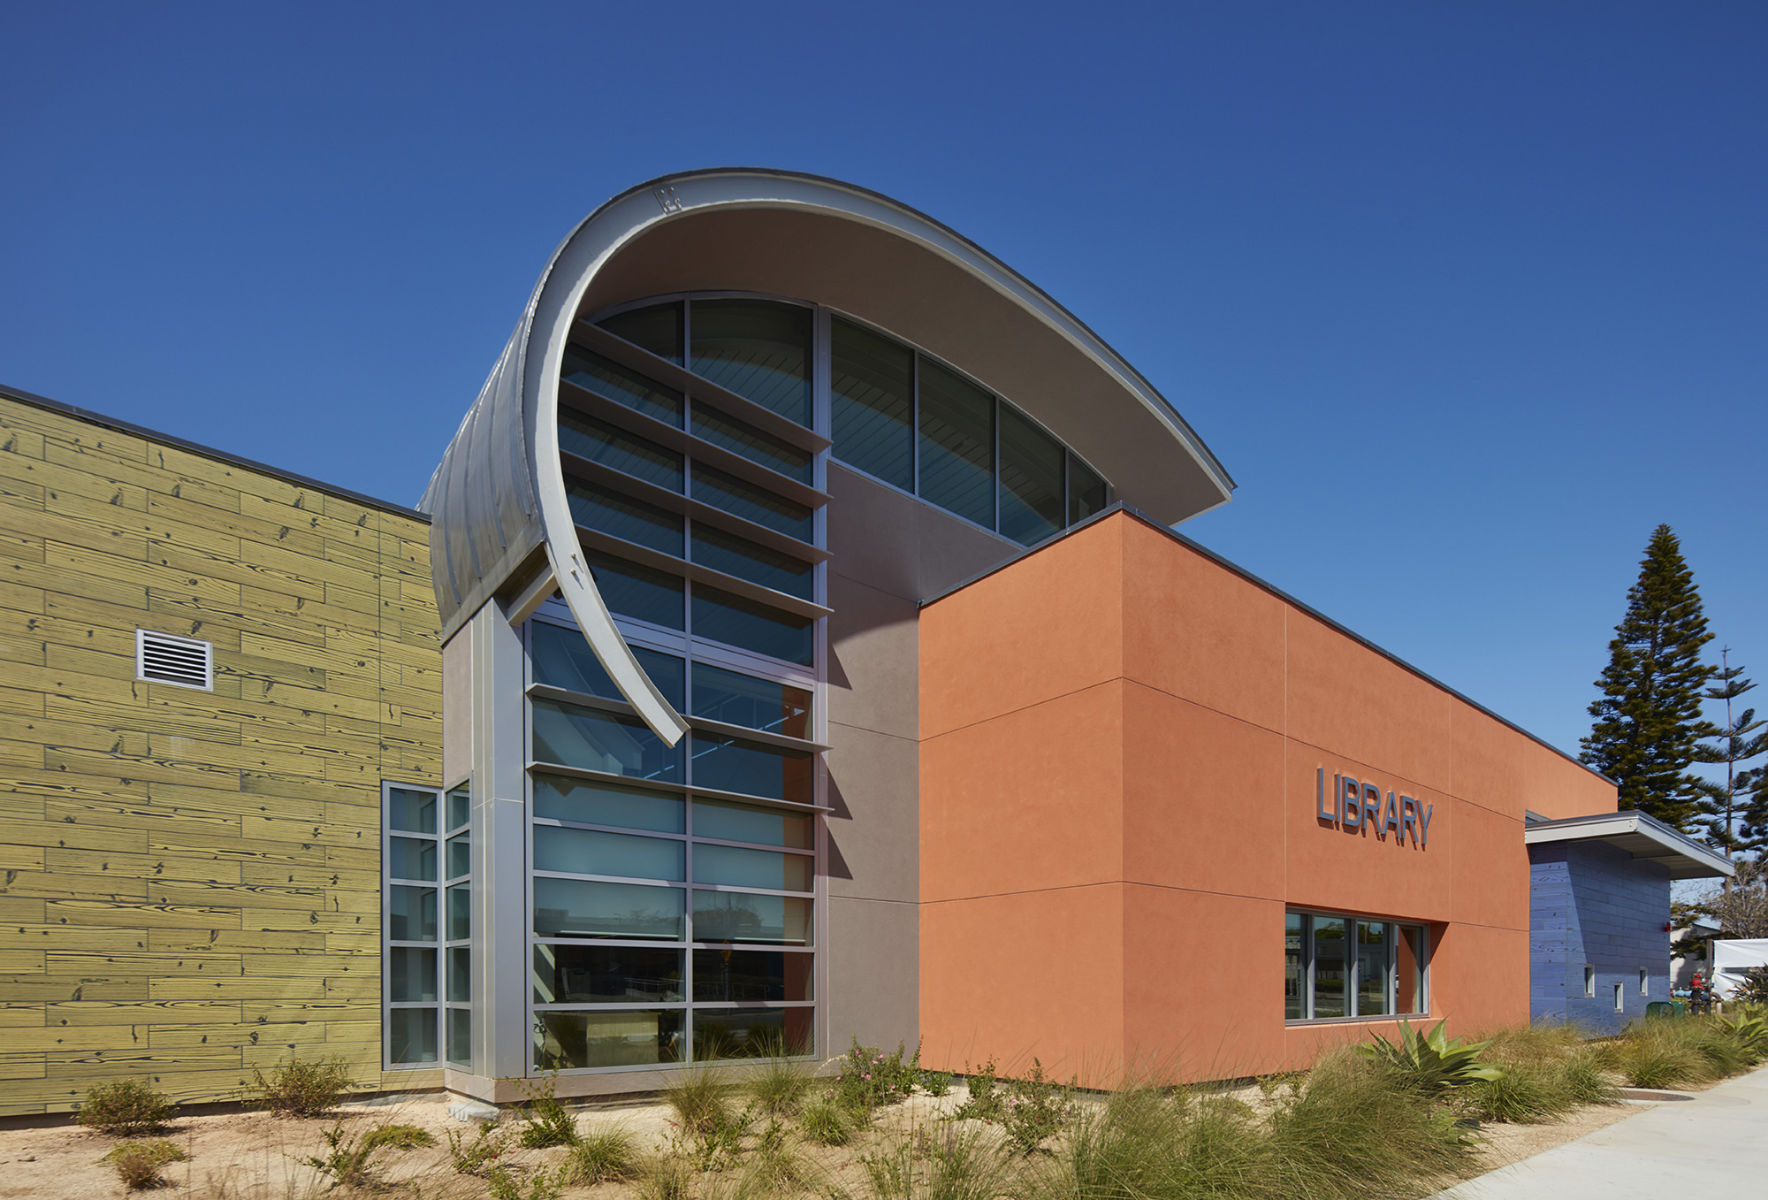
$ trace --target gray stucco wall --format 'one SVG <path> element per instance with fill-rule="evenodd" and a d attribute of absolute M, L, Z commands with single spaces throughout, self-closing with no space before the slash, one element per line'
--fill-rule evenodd
<path fill-rule="evenodd" d="M 1670 911 L 1670 879 L 1664 866 L 1634 859 L 1625 852 L 1600 843 L 1560 843 L 1531 847 L 1531 947 L 1530 996 L 1532 1021 L 1565 1021 L 1597 1033 L 1615 1033 L 1645 1013 L 1647 1003 L 1669 999 L 1669 936 L 1664 927 Z M 1594 997 L 1586 995 L 1586 966 L 1594 971 Z M 1646 971 L 1646 990 L 1641 995 L 1640 970 Z M 1622 1007 L 1616 1011 L 1616 986 Z"/>

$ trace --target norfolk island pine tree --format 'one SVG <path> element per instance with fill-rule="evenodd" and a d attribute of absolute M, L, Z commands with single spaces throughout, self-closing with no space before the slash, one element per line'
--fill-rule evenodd
<path fill-rule="evenodd" d="M 1698 807 L 1698 822 L 1709 843 L 1722 849 L 1729 858 L 1734 852 L 1761 848 L 1760 839 L 1748 837 L 1748 794 L 1761 772 L 1746 765 L 1768 751 L 1768 723 L 1755 718 L 1755 709 L 1734 710 L 1734 702 L 1756 686 L 1743 675 L 1743 668 L 1729 666 L 1729 648 L 1722 650 L 1720 669 L 1713 673 L 1714 684 L 1704 692 L 1705 698 L 1724 703 L 1724 723 L 1712 729 L 1707 742 L 1697 747 L 1696 762 L 1725 766 L 1725 780 L 1698 779 L 1697 786 L 1702 794 Z M 1746 829 L 1740 834 L 1737 821 L 1744 819 Z"/>

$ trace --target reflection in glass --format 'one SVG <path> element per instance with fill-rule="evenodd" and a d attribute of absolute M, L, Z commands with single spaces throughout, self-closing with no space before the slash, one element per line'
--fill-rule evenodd
<path fill-rule="evenodd" d="M 810 815 L 721 801 L 697 800 L 692 804 L 695 837 L 775 845 L 809 850 L 813 845 L 814 829 Z"/>
<path fill-rule="evenodd" d="M 993 398 L 987 393 L 927 359 L 920 360 L 920 496 L 930 502 L 988 528 L 995 526 Z"/>
<path fill-rule="evenodd" d="M 601 665 L 585 638 L 577 629 L 540 620 L 530 622 L 534 682 L 614 700 L 624 699 Z M 632 647 L 637 661 L 669 702 L 678 709 L 684 702 L 683 680 L 685 665 L 680 657 L 640 647 Z"/>
<path fill-rule="evenodd" d="M 910 492 L 914 489 L 913 354 L 905 345 L 838 318 L 832 320 L 832 378 L 833 455 L 858 469 Z"/>
<path fill-rule="evenodd" d="M 692 431 L 696 436 L 769 469 L 808 485 L 813 479 L 813 455 L 763 432 L 744 422 L 717 411 L 697 400 L 693 410 Z"/>
<path fill-rule="evenodd" d="M 534 996 L 536 1003 L 671 1002 L 683 999 L 683 951 L 650 947 L 542 944 L 534 946 Z"/>
<path fill-rule="evenodd" d="M 770 657 L 806 666 L 811 665 L 813 654 L 813 621 L 758 604 L 706 585 L 696 585 L 693 595 L 693 632 L 695 637 L 708 639 Z"/>
<path fill-rule="evenodd" d="M 456 878 L 470 874 L 471 866 L 470 839 L 468 834 L 463 833 L 450 838 L 446 844 L 447 878 Z"/>
<path fill-rule="evenodd" d="M 396 946 L 387 950 L 388 980 L 388 999 L 393 1002 L 413 1002 L 434 1001 L 437 997 L 437 953 L 434 949 Z"/>
<path fill-rule="evenodd" d="M 1305 974 L 1304 943 L 1304 915 L 1297 913 L 1285 913 L 1285 1018 L 1291 1020 L 1302 1019 L 1306 1017 L 1304 996 Z"/>
<path fill-rule="evenodd" d="M 391 837 L 388 843 L 388 871 L 391 878 L 422 880 L 434 880 L 436 876 L 436 845 L 434 840 L 399 837 Z"/>
<path fill-rule="evenodd" d="M 813 999 L 814 956 L 810 954 L 774 951 L 716 949 L 694 950 L 694 999 L 699 1002 L 728 1002 L 807 1001 Z"/>
<path fill-rule="evenodd" d="M 814 565 L 801 559 L 775 551 L 700 522 L 692 522 L 692 560 L 699 565 L 802 599 L 812 599 L 814 591 Z"/>
<path fill-rule="evenodd" d="M 582 483 L 567 483 L 568 500 L 574 521 L 582 527 L 678 558 L 683 556 L 684 539 L 682 518 L 677 514 L 631 499 L 609 490 Z"/>
<path fill-rule="evenodd" d="M 704 844 L 694 847 L 694 881 L 698 883 L 802 892 L 809 892 L 812 887 L 812 859 L 808 856 Z"/>
<path fill-rule="evenodd" d="M 601 783 L 535 773 L 532 778 L 535 816 L 557 820 L 677 833 L 684 831 L 683 802 L 679 796 L 617 787 Z"/>
<path fill-rule="evenodd" d="M 447 888 L 447 923 L 446 940 L 452 941 L 465 940 L 471 937 L 471 918 L 470 885 L 462 883 Z"/>
<path fill-rule="evenodd" d="M 388 905 L 388 936 L 391 941 L 435 941 L 437 931 L 437 902 L 435 888 L 394 885 L 389 888 Z"/>
<path fill-rule="evenodd" d="M 708 504 L 806 543 L 812 542 L 814 537 L 813 512 L 810 508 L 696 462 L 693 468 L 693 496 L 695 500 Z"/>
<path fill-rule="evenodd" d="M 1346 923 L 1344 918 L 1316 916 L 1313 920 L 1314 966 L 1314 1018 L 1343 1017 L 1347 1015 L 1348 967 L 1346 949 Z"/>
<path fill-rule="evenodd" d="M 778 1009 L 698 1009 L 694 1017 L 694 1052 L 696 1060 L 767 1057 L 782 1053 L 791 1054 L 808 1053 L 812 1043 L 814 1010 L 807 1007 Z"/>
<path fill-rule="evenodd" d="M 435 833 L 436 803 L 434 793 L 399 787 L 390 787 L 388 791 L 389 827 L 395 830 L 417 833 Z"/>
<path fill-rule="evenodd" d="M 531 702 L 532 750 L 534 760 L 658 781 L 678 781 L 681 771 L 681 747 L 668 747 L 638 719 L 534 698 Z"/>
<path fill-rule="evenodd" d="M 684 843 L 680 841 L 564 828 L 536 827 L 534 833 L 534 865 L 536 870 L 678 881 L 684 878 Z"/>
<path fill-rule="evenodd" d="M 563 451 L 675 492 L 683 491 L 683 459 L 681 455 L 647 440 L 633 436 L 596 419 L 566 410 L 560 414 L 559 425 L 560 446 Z"/>
<path fill-rule="evenodd" d="M 1388 952 L 1387 933 L 1389 926 L 1385 923 L 1358 920 L 1356 924 L 1357 950 L 1357 1016 L 1387 1015 L 1389 1011 Z"/>
<path fill-rule="evenodd" d="M 469 1009 L 453 1008 L 448 1010 L 448 1061 L 468 1067 L 471 1062 L 471 1013 Z"/>
<path fill-rule="evenodd" d="M 1022 545 L 1030 545 L 1055 533 L 1063 527 L 1064 508 L 1063 485 L 1063 449 L 1060 443 L 1008 405 L 1000 406 L 999 532 Z"/>
<path fill-rule="evenodd" d="M 762 679 L 702 663 L 693 664 L 693 715 L 727 724 L 743 726 L 792 737 L 809 738 L 809 690 Z"/>
<path fill-rule="evenodd" d="M 572 383 L 652 418 L 677 427 L 682 426 L 683 398 L 680 393 L 589 350 L 571 344 L 565 351 L 560 370 L 561 380 Z"/>
<path fill-rule="evenodd" d="M 809 372 L 811 328 L 809 309 L 768 300 L 694 300 L 690 315 L 690 370 L 805 427 L 811 425 L 811 392 Z"/>
<path fill-rule="evenodd" d="M 683 935 L 684 897 L 680 888 L 536 877 L 533 881 L 535 935 L 543 937 L 681 939 Z"/>
<path fill-rule="evenodd" d="M 610 611 L 615 614 L 678 630 L 683 629 L 685 608 L 683 582 L 679 577 L 588 550 L 586 556 L 592 569 L 597 587 Z"/>
<path fill-rule="evenodd" d="M 437 1010 L 433 1007 L 418 1008 L 392 1008 L 388 1013 L 389 1055 L 392 1062 L 403 1064 L 424 1063 L 438 1061 L 437 1031 Z"/>
<path fill-rule="evenodd" d="M 471 998 L 471 948 L 466 946 L 448 948 L 447 989 L 447 999 L 451 1002 L 468 1002 Z"/>
<path fill-rule="evenodd" d="M 625 1010 L 597 1012 L 546 1011 L 535 1013 L 535 1065 L 542 1070 L 652 1064 L 678 1061 L 682 1057 L 684 1012 L 680 1010 Z"/>
<path fill-rule="evenodd" d="M 811 900 L 805 899 L 696 889 L 694 893 L 694 941 L 768 942 L 790 945 L 808 945 L 811 938 Z"/>
<path fill-rule="evenodd" d="M 1102 478 L 1071 454 L 1068 458 L 1068 520 L 1071 525 L 1105 509 L 1107 502 L 1107 486 Z"/>
<path fill-rule="evenodd" d="M 448 829 L 456 829 L 469 823 L 470 817 L 470 806 L 471 794 L 469 785 L 462 784 L 449 791 L 447 797 Z"/>
<path fill-rule="evenodd" d="M 768 745 L 696 732 L 693 737 L 693 786 L 809 804 L 812 800 L 814 758 L 810 755 L 779 750 Z"/>
<path fill-rule="evenodd" d="M 676 301 L 631 310 L 605 318 L 597 323 L 600 327 L 658 356 L 680 365 L 682 334 L 681 302 Z"/>

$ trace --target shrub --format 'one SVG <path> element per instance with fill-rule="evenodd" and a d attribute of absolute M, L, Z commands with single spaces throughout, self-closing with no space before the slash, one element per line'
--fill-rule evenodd
<path fill-rule="evenodd" d="M 950 1092 L 954 1075 L 949 1072 L 920 1069 L 915 1085 L 932 1097 L 943 1097 Z"/>
<path fill-rule="evenodd" d="M 523 1107 L 524 1123 L 517 1138 L 521 1146 L 532 1149 L 540 1149 L 563 1145 L 576 1145 L 578 1137 L 575 1117 L 557 1099 L 555 1094 L 557 1075 L 556 1070 L 537 1082 L 517 1081 L 526 1098 Z"/>
<path fill-rule="evenodd" d="M 292 1117 L 320 1117 L 335 1108 L 344 1095 L 355 1088 L 347 1062 L 341 1058 L 322 1058 L 302 1061 L 291 1056 L 289 1061 L 274 1069 L 268 1078 L 257 1068 L 253 1067 L 255 1101 L 278 1115 Z"/>
<path fill-rule="evenodd" d="M 493 1200 L 555 1200 L 560 1196 L 569 1168 L 564 1166 L 555 1174 L 540 1166 L 526 1174 L 508 1164 L 499 1164 L 490 1169 L 486 1177 L 488 1196 Z M 526 1194 L 521 1187 L 525 1179 L 529 1185 Z"/>
<path fill-rule="evenodd" d="M 371 1161 L 376 1153 L 385 1148 L 406 1149 L 434 1144 L 433 1136 L 419 1127 L 408 1124 L 389 1124 L 377 1126 L 355 1137 L 345 1135 L 342 1124 L 338 1123 L 324 1135 L 328 1150 L 324 1155 L 297 1156 L 296 1161 L 310 1167 L 329 1180 L 328 1191 L 340 1186 L 363 1187 L 372 1182 Z"/>
<path fill-rule="evenodd" d="M 826 1146 L 840 1146 L 848 1143 L 854 1133 L 849 1112 L 832 1099 L 824 1098 L 806 1106 L 800 1111 L 799 1121 L 800 1127 L 806 1137 L 819 1144 Z"/>
<path fill-rule="evenodd" d="M 1743 974 L 1733 998 L 1734 1002 L 1741 1002 L 1751 1004 L 1768 1004 L 1768 967 L 1752 967 Z"/>
<path fill-rule="evenodd" d="M 1000 1124 L 1012 1145 L 1021 1153 L 1029 1154 L 1073 1120 L 1076 1112 L 1072 1099 L 1074 1084 L 1059 1085 L 1045 1075 L 1040 1061 L 1034 1058 L 1030 1074 L 1025 1080 L 1010 1080 L 999 1086 L 994 1079 L 992 1060 L 988 1065 L 988 1081 L 979 1094 L 973 1089 L 970 1096 L 954 1113 L 954 1119 L 970 1118 Z"/>
<path fill-rule="evenodd" d="M 1409 1021 L 1402 1020 L 1399 1025 L 1400 1041 L 1392 1042 L 1379 1036 L 1371 1043 L 1358 1047 L 1358 1053 L 1382 1064 L 1398 1077 L 1423 1095 L 1433 1096 L 1453 1087 L 1464 1086 L 1477 1080 L 1493 1080 L 1502 1071 L 1479 1061 L 1487 1042 L 1468 1043 L 1465 1039 L 1448 1039 L 1445 1018 L 1425 1034 L 1420 1034 Z"/>
<path fill-rule="evenodd" d="M 473 1140 L 469 1142 L 461 1132 L 452 1131 L 447 1134 L 452 1166 L 458 1174 L 481 1175 L 494 1165 L 503 1152 L 502 1137 L 498 1121 L 492 1120 L 480 1125 Z"/>
<path fill-rule="evenodd" d="M 113 1135 L 129 1137 L 160 1131 L 175 1114 L 177 1106 L 165 1096 L 133 1079 L 95 1085 L 88 1090 L 76 1116 L 79 1123 Z"/>
<path fill-rule="evenodd" d="M 855 1111 L 868 1110 L 902 1101 L 911 1093 L 920 1075 L 918 1063 L 919 1048 L 905 1062 L 905 1047 L 901 1042 L 894 1052 L 886 1054 L 875 1047 L 862 1046 L 855 1037 L 834 1081 L 834 1097 L 842 1106 Z"/>
<path fill-rule="evenodd" d="M 860 1159 L 877 1200 L 995 1200 L 1009 1189 L 1009 1167 L 998 1150 L 974 1130 L 947 1125 L 934 1136 L 918 1128 L 898 1135 Z"/>
<path fill-rule="evenodd" d="M 580 1136 L 567 1157 L 564 1172 L 569 1182 L 590 1185 L 607 1181 L 632 1179 L 638 1172 L 639 1158 L 631 1136 L 623 1129 L 607 1129 Z"/>
<path fill-rule="evenodd" d="M 167 1163 L 185 1161 L 189 1156 L 176 1143 L 163 1139 L 143 1142 L 125 1142 L 112 1149 L 101 1161 L 110 1161 L 127 1190 L 143 1190 L 160 1186 L 165 1182 L 159 1171 Z"/>

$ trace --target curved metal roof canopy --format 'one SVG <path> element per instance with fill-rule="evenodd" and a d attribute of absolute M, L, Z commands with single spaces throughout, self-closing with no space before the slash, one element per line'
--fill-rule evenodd
<path fill-rule="evenodd" d="M 583 310 L 678 291 L 724 289 L 762 292 L 816 301 L 864 319 L 965 369 L 1036 418 L 1108 477 L 1120 499 L 1172 524 L 1227 501 L 1234 483 L 1197 435 L 1145 379 L 1072 314 L 1003 263 L 936 221 L 888 198 L 836 181 L 779 171 L 723 169 L 668 176 L 631 189 L 590 214 L 554 251 L 483 389 L 446 451 L 419 506 L 432 516 L 432 573 L 445 638 L 497 593 L 532 582 L 517 577 L 542 549 L 554 579 L 604 669 L 651 728 L 673 745 L 687 726 L 637 664 L 596 589 L 569 510 L 560 461 L 557 425 L 560 368 L 570 328 Z"/>

